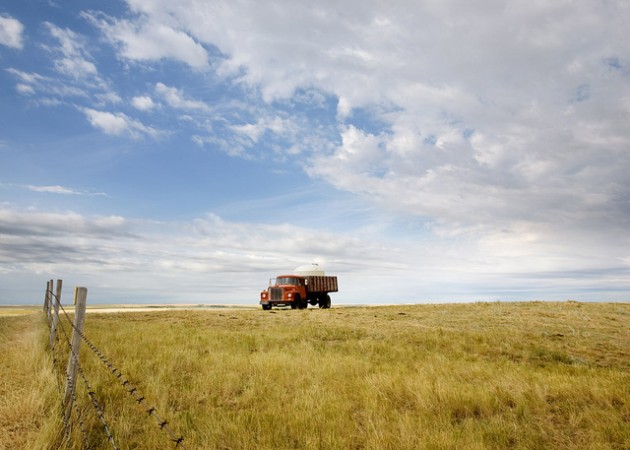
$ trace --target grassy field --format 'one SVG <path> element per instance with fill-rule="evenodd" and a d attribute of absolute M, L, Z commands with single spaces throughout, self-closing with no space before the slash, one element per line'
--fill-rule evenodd
<path fill-rule="evenodd" d="M 87 315 L 84 332 L 123 373 L 178 435 L 183 434 L 188 449 L 546 449 L 630 449 L 630 304 L 532 303 L 491 303 L 290 310 L 220 310 L 131 312 Z M 59 413 L 61 402 L 51 354 L 46 351 L 46 324 L 40 312 L 26 316 L 0 317 L 0 347 L 3 363 L 0 369 L 0 448 L 64 448 Z M 93 353 L 83 345 L 82 363 L 119 449 L 175 448 L 167 433 L 127 393 Z M 112 448 L 93 412 L 83 384 L 77 391 L 92 448 Z M 73 448 L 81 448 L 83 437 L 76 426 Z"/>
<path fill-rule="evenodd" d="M 58 416 L 59 402 L 55 384 L 55 375 L 50 357 L 45 348 L 44 333 L 47 328 L 43 319 L 43 313 L 28 308 L 18 313 L 16 308 L 2 307 L 0 311 L 0 449 L 24 449 L 49 448 L 47 444 L 57 441 L 55 433 L 59 428 Z"/>

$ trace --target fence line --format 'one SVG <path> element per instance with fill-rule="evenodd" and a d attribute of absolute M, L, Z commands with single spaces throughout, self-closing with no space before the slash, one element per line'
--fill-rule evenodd
<path fill-rule="evenodd" d="M 57 282 L 56 292 L 54 306 L 54 311 L 51 326 L 50 340 L 50 344 L 51 350 L 54 350 L 54 346 L 56 341 L 56 335 L 57 327 L 59 316 L 58 317 L 62 286 L 62 280 L 58 279 Z M 52 288 L 52 284 L 50 287 Z"/>
<path fill-rule="evenodd" d="M 79 287 L 75 289 L 75 313 L 74 322 L 72 326 L 73 329 L 70 346 L 70 351 L 66 373 L 68 381 L 66 384 L 63 403 L 65 405 L 64 416 L 64 425 L 68 428 L 72 409 L 71 406 L 71 400 L 75 391 L 77 374 L 79 368 L 79 352 L 81 340 L 78 333 L 83 329 L 85 315 L 87 295 L 87 289 L 83 287 Z M 60 301 L 55 301 L 56 305 L 60 305 Z"/>
<path fill-rule="evenodd" d="M 64 431 L 67 445 L 69 448 L 70 440 L 70 435 L 72 408 L 74 405 L 79 421 L 79 428 L 83 434 L 84 444 L 87 440 L 87 436 L 83 426 L 83 422 L 81 418 L 76 401 L 76 376 L 77 372 L 80 374 L 86 386 L 89 395 L 93 391 L 88 382 L 79 363 L 79 359 L 78 348 L 74 349 L 64 326 L 60 323 L 60 329 L 70 349 L 70 354 L 68 357 L 68 367 L 66 371 L 66 387 L 65 394 L 61 402 L 61 406 L 64 418 Z M 105 419 L 101 408 L 97 400 L 90 395 L 94 409 L 102 424 L 108 439 L 113 446 L 114 450 L 118 450 Z"/>
<path fill-rule="evenodd" d="M 77 400 L 75 393 L 77 372 L 81 375 L 97 415 L 103 426 L 109 440 L 115 450 L 119 450 L 114 441 L 113 437 L 105 420 L 102 410 L 88 381 L 84 374 L 79 362 L 79 342 L 76 331 L 78 329 L 77 324 L 81 327 L 83 322 L 85 309 L 85 303 L 87 291 L 85 288 L 78 288 L 74 293 L 78 292 L 76 309 L 79 314 L 75 316 L 75 323 L 73 324 L 66 313 L 68 319 L 74 330 L 71 342 L 63 324 L 60 328 L 70 349 L 69 359 L 66 374 L 66 388 L 64 397 L 62 400 L 62 408 L 64 416 L 64 426 L 66 439 L 69 443 L 70 433 L 70 422 L 73 403 Z M 79 423 L 81 428 L 81 420 Z M 83 314 L 80 314 L 82 309 Z M 77 343 L 75 346 L 75 339 Z"/>
<path fill-rule="evenodd" d="M 158 415 L 155 407 L 149 405 L 137 387 L 133 386 L 118 368 L 111 364 L 105 356 L 82 332 L 86 302 L 87 288 L 75 288 L 75 317 L 73 322 L 61 303 L 61 292 L 62 280 L 57 280 L 57 293 L 52 292 L 53 280 L 49 280 L 47 284 L 44 302 L 44 309 L 51 332 L 50 337 L 50 347 L 53 352 L 53 364 L 56 364 L 56 359 L 55 345 L 59 340 L 57 331 L 61 330 L 70 349 L 66 374 L 66 388 L 62 404 L 64 419 L 65 435 L 69 445 L 72 411 L 72 406 L 74 405 L 79 423 L 79 427 L 82 433 L 85 447 L 89 448 L 87 435 L 84 429 L 82 417 L 77 404 L 75 392 L 77 373 L 80 375 L 85 385 L 92 404 L 113 448 L 118 450 L 95 394 L 79 362 L 79 348 L 81 340 L 85 342 L 92 352 L 98 357 L 108 370 L 138 405 L 143 407 L 148 415 L 155 419 L 160 430 L 166 431 L 177 448 L 188 450 L 183 442 L 184 437 L 176 434 L 168 425 L 168 421 L 163 419 Z M 63 312 L 73 331 L 71 340 L 59 318 L 59 308 Z"/>

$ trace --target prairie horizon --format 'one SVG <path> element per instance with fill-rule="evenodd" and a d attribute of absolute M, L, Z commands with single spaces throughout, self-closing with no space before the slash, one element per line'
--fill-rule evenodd
<path fill-rule="evenodd" d="M 339 303 L 333 302 L 332 307 L 347 308 L 364 308 L 398 306 L 420 306 L 427 305 L 442 306 L 453 305 L 506 303 L 506 304 L 523 303 L 561 303 L 570 302 L 588 304 L 630 304 L 630 300 L 579 300 L 568 298 L 563 300 L 545 299 L 503 300 L 476 300 L 447 302 L 449 301 L 428 301 L 406 302 L 357 303 L 347 302 Z M 224 308 L 247 309 L 261 309 L 260 305 L 256 300 L 250 303 L 210 302 L 194 302 L 188 303 L 184 302 L 122 303 L 96 303 L 90 304 L 88 295 L 87 310 L 101 310 L 116 309 L 134 311 L 141 309 L 151 310 L 168 309 L 217 309 Z M 42 308 L 42 304 L 32 303 L 25 304 L 7 303 L 0 305 L 0 312 L 5 309 L 23 309 L 31 312 Z M 72 302 L 61 301 L 63 306 L 73 306 Z M 310 306 L 309 309 L 317 309 L 317 307 Z M 274 308 L 286 309 L 286 306 Z"/>

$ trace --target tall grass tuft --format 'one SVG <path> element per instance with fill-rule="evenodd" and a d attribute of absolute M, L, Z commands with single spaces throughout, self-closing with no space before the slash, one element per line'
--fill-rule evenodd
<path fill-rule="evenodd" d="M 61 417 L 59 413 L 58 390 L 52 357 L 46 350 L 48 340 L 47 329 L 43 315 L 37 314 L 10 316 L 0 315 L 0 449 L 27 449 L 32 450 L 54 448 L 60 443 Z"/>

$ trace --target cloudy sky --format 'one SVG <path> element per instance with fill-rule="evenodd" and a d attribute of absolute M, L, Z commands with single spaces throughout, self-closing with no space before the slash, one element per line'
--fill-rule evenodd
<path fill-rule="evenodd" d="M 393 1 L 115 0 L 104 2 L 39 0 L 0 1 L 0 303 L 41 303 L 46 280 L 62 278 L 66 286 L 88 286 L 88 302 L 256 303 L 269 278 L 314 261 L 339 278 L 340 290 L 333 303 L 399 303 L 498 300 L 630 300 L 630 4 L 627 0 L 523 1 L 461 0 Z"/>

